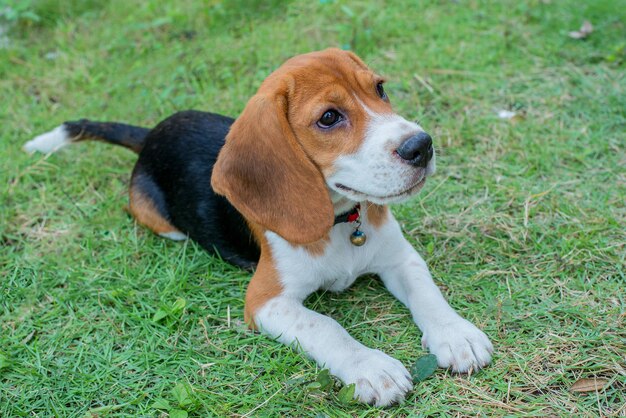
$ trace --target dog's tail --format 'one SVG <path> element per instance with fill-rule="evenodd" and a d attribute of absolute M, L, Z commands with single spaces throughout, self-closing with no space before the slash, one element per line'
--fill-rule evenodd
<path fill-rule="evenodd" d="M 29 153 L 33 153 L 37 151 L 44 153 L 52 153 L 63 147 L 79 141 L 88 140 L 97 140 L 126 147 L 138 153 L 142 150 L 147 135 L 150 130 L 146 128 L 119 123 L 111 122 L 97 122 L 84 119 L 77 121 L 69 121 L 64 123 L 53 130 L 37 136 L 23 145 L 23 149 Z"/>

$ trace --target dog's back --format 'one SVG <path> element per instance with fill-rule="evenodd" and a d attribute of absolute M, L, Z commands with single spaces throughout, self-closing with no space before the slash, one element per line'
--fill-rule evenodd
<path fill-rule="evenodd" d="M 211 177 L 213 166 L 234 119 L 211 113 L 190 110 L 176 113 L 162 121 L 153 130 L 116 122 L 98 122 L 85 119 L 66 122 L 52 131 L 38 136 L 24 145 L 24 149 L 29 152 L 39 151 L 50 153 L 70 144 L 86 140 L 96 140 L 129 148 L 140 155 L 132 174 L 130 188 L 130 211 L 137 220 L 161 236 L 173 239 L 183 239 L 190 237 L 208 251 L 217 254 L 230 263 L 246 268 L 254 267 L 259 257 L 259 249 L 245 220 L 225 198 L 214 193 L 211 187 Z"/>

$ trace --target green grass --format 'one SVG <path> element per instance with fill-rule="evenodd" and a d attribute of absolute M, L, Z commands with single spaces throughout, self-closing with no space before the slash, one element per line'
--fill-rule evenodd
<path fill-rule="evenodd" d="M 10 18 L 9 44 L 0 50 L 0 220 L 0 416 L 163 416 L 152 404 L 160 397 L 175 405 L 176 392 L 191 416 L 607 416 L 626 416 L 625 234 L 626 202 L 626 2 L 622 0 L 572 1 L 391 1 L 381 2 L 295 1 L 169 2 L 129 0 L 65 2 L 58 0 L 0 0 L 0 4 L 22 4 L 21 14 Z M 410 240 L 425 258 L 452 305 L 492 337 L 496 351 L 493 365 L 472 376 L 452 376 L 443 370 L 416 386 L 402 406 L 383 410 L 338 401 L 338 386 L 326 393 L 306 390 L 320 371 L 297 352 L 247 330 L 243 324 L 243 295 L 250 275 L 207 255 L 197 245 L 168 242 L 135 225 L 125 212 L 127 180 L 135 157 L 124 150 L 93 143 L 79 145 L 50 156 L 28 156 L 19 149 L 25 141 L 65 120 L 84 117 L 150 126 L 178 109 L 195 108 L 237 116 L 264 77 L 291 55 L 332 46 L 351 48 L 390 80 L 386 88 L 398 113 L 421 122 L 437 140 L 439 170 L 418 198 L 393 209 Z M 419 333 L 406 310 L 386 292 L 376 277 L 365 277 L 343 294 L 315 294 L 306 303 L 338 320 L 356 338 L 401 360 L 407 367 L 423 354 Z M 598 393 L 572 393 L 568 390 L 578 378 L 605 378 L 610 382 Z M 567 37 L 588 18 L 596 29 L 585 41 Z M 524 118 L 515 123 L 496 117 L 499 109 L 517 110 Z M 179 297 L 186 302 L 158 323 L 151 319 L 161 309 L 169 310 Z M 191 401 L 184 401 L 181 388 L 191 389 Z"/>

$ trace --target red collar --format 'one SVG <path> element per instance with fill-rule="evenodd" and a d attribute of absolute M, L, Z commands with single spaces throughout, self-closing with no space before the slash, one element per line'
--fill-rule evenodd
<path fill-rule="evenodd" d="M 360 215 L 360 205 L 358 202 L 351 210 L 342 214 L 336 216 L 334 221 L 334 225 L 341 223 L 351 223 L 359 219 Z"/>

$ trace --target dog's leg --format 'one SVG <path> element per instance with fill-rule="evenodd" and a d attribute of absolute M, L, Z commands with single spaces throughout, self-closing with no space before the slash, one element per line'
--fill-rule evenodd
<path fill-rule="evenodd" d="M 454 372 L 466 372 L 471 369 L 476 370 L 490 364 L 493 347 L 487 336 L 474 325 L 460 316 L 450 307 L 433 281 L 425 262 L 405 239 L 398 228 L 392 241 L 397 244 L 386 248 L 385 254 L 381 254 L 379 258 L 383 260 L 377 272 L 390 292 L 410 309 L 413 319 L 423 332 L 422 345 L 438 358 L 439 367 L 451 367 Z"/>
<path fill-rule="evenodd" d="M 284 344 L 300 349 L 308 356 L 317 362 L 320 367 L 326 368 L 346 384 L 355 384 L 355 396 L 363 402 L 383 406 L 403 400 L 405 395 L 413 386 L 409 373 L 401 363 L 380 351 L 368 348 L 351 337 L 343 327 L 332 319 L 304 307 L 302 303 L 305 297 L 319 287 L 319 284 L 307 286 L 304 272 L 298 277 L 287 276 L 275 267 L 275 260 L 269 255 L 277 253 L 266 247 L 262 252 L 258 266 L 248 286 L 246 294 L 245 319 L 248 323 L 255 326 L 262 332 L 271 336 Z"/>
<path fill-rule="evenodd" d="M 187 235 L 183 233 L 173 226 L 166 216 L 167 212 L 165 201 L 162 193 L 157 184 L 153 181 L 151 177 L 144 173 L 139 163 L 135 167 L 131 180 L 129 192 L 129 211 L 137 222 L 145 226 L 160 236 L 178 241 L 187 239 Z"/>
<path fill-rule="evenodd" d="M 295 345 L 322 367 L 328 368 L 331 373 L 347 384 L 355 383 L 355 396 L 363 402 L 383 406 L 403 400 L 405 395 L 412 387 L 412 381 L 406 368 L 398 361 L 378 350 L 370 349 L 352 338 L 344 328 L 332 319 L 304 307 L 299 299 L 283 295 L 279 295 L 267 301 L 254 315 L 255 322 L 260 330 L 287 345 Z"/>

